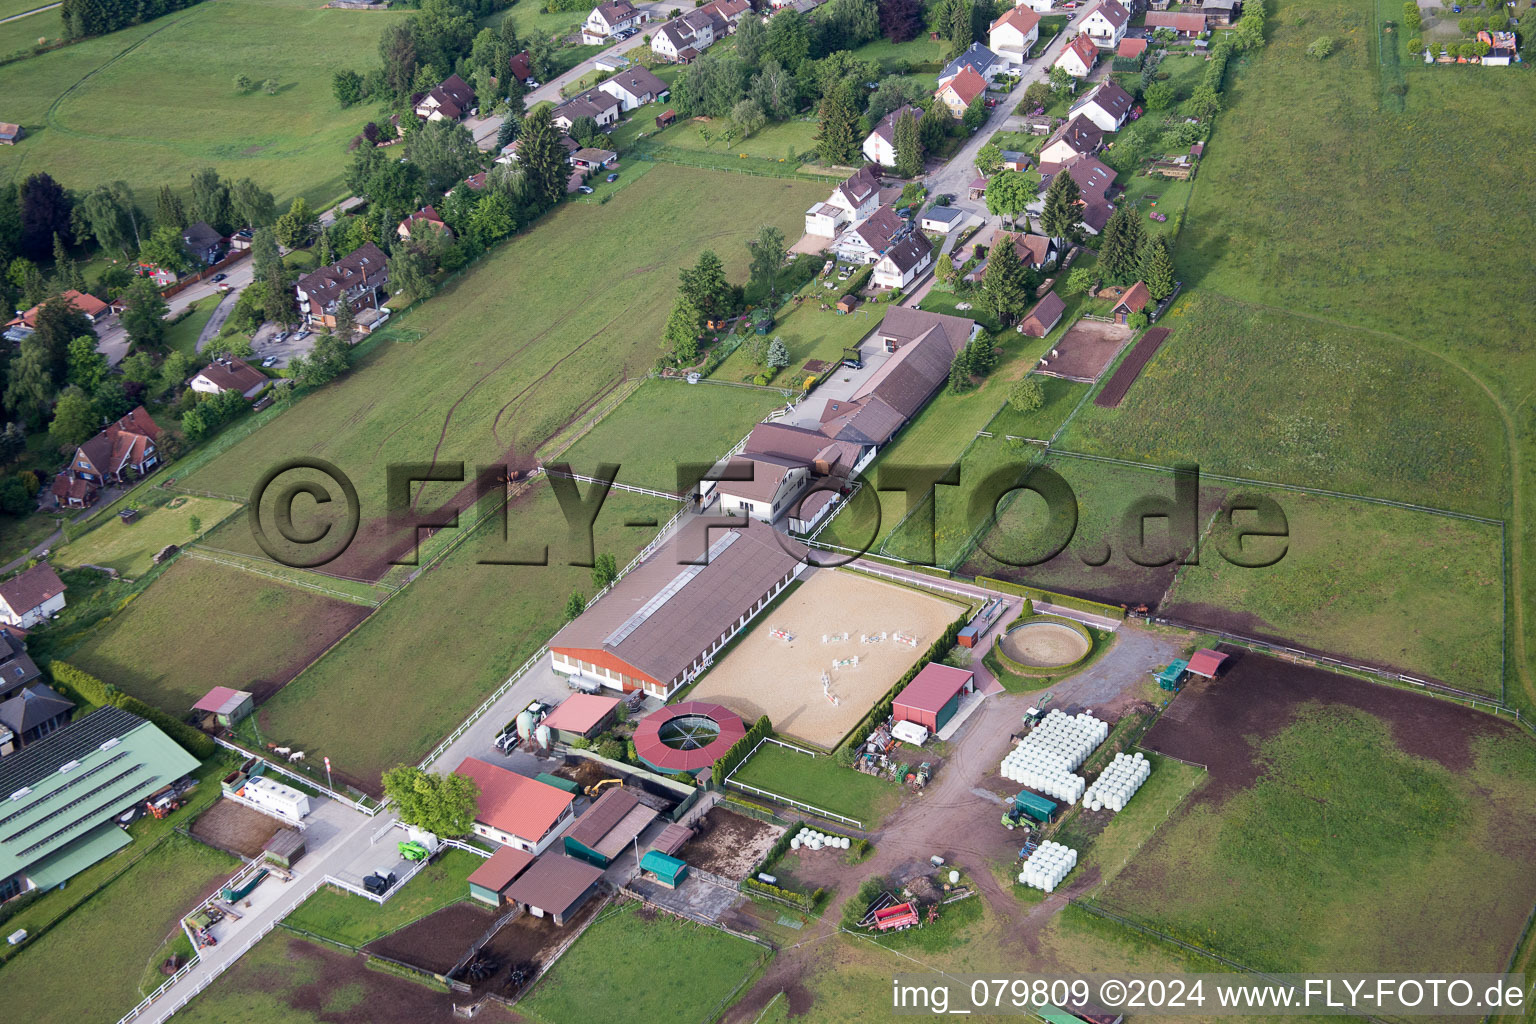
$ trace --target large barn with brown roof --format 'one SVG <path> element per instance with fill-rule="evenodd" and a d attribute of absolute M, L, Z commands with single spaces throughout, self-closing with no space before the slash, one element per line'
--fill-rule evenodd
<path fill-rule="evenodd" d="M 553 637 L 550 646 L 554 670 L 628 693 L 640 689 L 664 699 L 696 676 L 713 655 L 804 570 L 804 563 L 781 546 L 772 529 L 760 526 L 707 531 L 701 520 L 681 531 Z"/>

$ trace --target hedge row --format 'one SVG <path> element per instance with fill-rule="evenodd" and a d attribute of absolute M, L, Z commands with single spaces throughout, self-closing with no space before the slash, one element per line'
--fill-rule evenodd
<path fill-rule="evenodd" d="M 1126 613 L 1122 607 L 1051 592 L 990 577 L 978 576 L 975 580 L 976 584 L 991 589 L 1029 598 L 1033 601 L 1040 601 L 1093 614 L 1102 615 L 1120 621 L 1124 620 Z"/>
<path fill-rule="evenodd" d="M 712 780 L 717 787 L 723 786 L 725 779 L 756 746 L 760 741 L 772 732 L 771 721 L 764 715 L 749 729 L 744 737 L 736 742 L 712 767 Z"/>
<path fill-rule="evenodd" d="M 742 890 L 750 895 L 755 893 L 785 902 L 807 912 L 811 912 L 824 895 L 824 891 L 821 887 L 808 894 L 766 883 L 753 878 L 746 878 L 741 883 Z"/>
<path fill-rule="evenodd" d="M 856 750 L 880 722 L 890 717 L 893 712 L 894 697 L 925 667 L 932 661 L 942 658 L 956 643 L 960 631 L 973 616 L 968 608 L 961 616 L 952 622 L 941 637 L 931 645 L 925 653 L 886 693 L 878 705 L 855 726 L 845 738 L 841 748 L 848 751 Z"/>
<path fill-rule="evenodd" d="M 129 695 L 68 663 L 56 661 L 49 666 L 54 683 L 70 691 L 83 701 L 100 706 L 114 706 L 148 720 L 170 736 L 201 760 L 212 757 L 218 749 L 212 738 L 182 721 Z"/>

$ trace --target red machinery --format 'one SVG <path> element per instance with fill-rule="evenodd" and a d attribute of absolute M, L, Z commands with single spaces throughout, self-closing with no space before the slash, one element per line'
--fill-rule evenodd
<path fill-rule="evenodd" d="M 874 925 L 879 931 L 900 930 L 919 924 L 919 918 L 914 903 L 907 902 L 876 911 Z"/>

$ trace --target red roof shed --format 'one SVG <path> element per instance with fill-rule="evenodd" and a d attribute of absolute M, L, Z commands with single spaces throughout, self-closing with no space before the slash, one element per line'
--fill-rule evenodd
<path fill-rule="evenodd" d="M 894 721 L 910 721 L 936 734 L 948 722 L 958 708 L 960 696 L 974 691 L 974 675 L 971 671 L 930 662 L 897 696 L 893 705 Z"/>
<path fill-rule="evenodd" d="M 1188 664 L 1188 671 L 1192 674 L 1208 678 L 1214 678 L 1227 658 L 1227 655 L 1208 649 L 1202 649 L 1195 652 L 1191 657 Z"/>

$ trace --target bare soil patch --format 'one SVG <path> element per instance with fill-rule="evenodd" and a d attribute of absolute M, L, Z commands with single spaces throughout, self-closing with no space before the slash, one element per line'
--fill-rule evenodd
<path fill-rule="evenodd" d="M 480 956 L 495 961 L 496 969 L 482 980 L 469 979 L 475 998 L 489 992 L 509 998 L 531 985 L 540 973 L 549 966 L 561 946 L 581 932 L 607 902 L 602 898 L 592 897 L 565 926 L 556 925 L 550 917 L 541 918 L 524 913 L 502 928 L 481 948 Z M 512 977 L 517 971 L 523 975 L 520 985 Z"/>
<path fill-rule="evenodd" d="M 694 867 L 738 881 L 743 880 L 768 852 L 784 830 L 780 827 L 729 811 L 717 806 L 700 818 L 695 836 L 678 851 L 677 856 Z"/>
<path fill-rule="evenodd" d="M 465 901 L 457 903 L 429 915 L 364 947 L 367 952 L 415 966 L 433 973 L 444 975 L 451 971 L 469 950 L 471 944 L 493 924 L 498 914 L 489 908 Z"/>
<path fill-rule="evenodd" d="M 452 1024 L 456 1019 L 453 1013 L 453 997 L 408 980 L 368 969 L 363 958 L 335 952 L 297 938 L 290 938 L 287 944 L 287 956 L 290 961 L 311 963 L 318 968 L 318 976 L 313 981 L 292 989 L 286 987 L 287 976 L 264 971 L 244 979 L 255 990 L 277 993 L 290 1007 L 331 1024 Z M 367 996 L 351 1009 L 339 1010 L 333 1000 L 334 993 L 359 988 L 366 992 Z M 489 1019 L 503 1020 L 507 1017 L 497 1008 Z M 240 979 L 240 965 L 236 965 L 235 976 Z"/>
<path fill-rule="evenodd" d="M 1115 358 L 1134 332 L 1124 325 L 1079 319 L 1045 356 L 1035 372 L 1087 383 L 1094 383 Z"/>
<path fill-rule="evenodd" d="M 233 801 L 221 798 L 198 817 L 191 829 L 193 836 L 213 847 L 248 858 L 259 857 L 265 845 L 276 833 L 286 829 L 276 819 Z"/>
<path fill-rule="evenodd" d="M 1226 670 L 1214 681 L 1197 679 L 1186 688 L 1142 740 L 1144 747 L 1207 766 L 1210 780 L 1196 793 L 1196 799 L 1219 805 L 1229 795 L 1252 785 L 1261 773 L 1254 754 L 1263 740 L 1284 730 L 1304 703 L 1340 704 L 1363 710 L 1387 722 L 1400 749 L 1413 755 L 1437 761 L 1452 771 L 1463 772 L 1471 768 L 1474 738 L 1513 727 L 1488 716 L 1449 702 L 1233 648 L 1220 647 L 1229 657 Z"/>
<path fill-rule="evenodd" d="M 1126 358 L 1116 369 L 1105 386 L 1094 399 L 1095 405 L 1106 408 L 1117 408 L 1139 375 L 1171 333 L 1170 329 L 1158 327 L 1147 330 Z"/>
<path fill-rule="evenodd" d="M 1085 657 L 1092 646 L 1081 635 L 1068 626 L 1052 622 L 1032 622 L 1013 628 L 1002 639 L 1002 649 L 1006 655 L 1021 664 L 1036 667 L 1050 667 L 1070 665 Z"/>
<path fill-rule="evenodd" d="M 777 732 L 827 749 L 837 743 L 962 611 L 959 605 L 851 572 L 818 569 L 778 607 L 757 622 L 750 633 L 691 692 L 690 699 L 721 703 L 750 721 L 768 714 Z M 839 701 L 835 706 L 823 692 L 822 673 L 831 675 L 830 692 Z M 914 646 L 897 641 L 897 632 L 917 638 Z M 857 657 L 857 666 L 834 667 L 835 662 Z M 826 643 L 822 637 L 847 634 L 846 639 Z M 787 641 L 772 635 L 782 629 L 793 638 Z M 882 641 L 866 643 L 862 638 L 884 634 Z"/>

